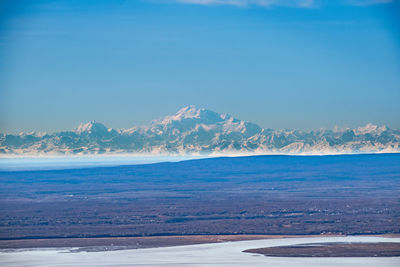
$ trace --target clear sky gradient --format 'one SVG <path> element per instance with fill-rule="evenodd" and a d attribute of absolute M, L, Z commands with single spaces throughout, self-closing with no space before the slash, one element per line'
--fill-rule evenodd
<path fill-rule="evenodd" d="M 198 0 L 76 1 L 12 1 L 0 1 L 0 132 L 13 133 L 30 130 L 51 132 L 75 128 L 80 122 L 95 120 L 115 128 L 126 128 L 147 123 L 151 120 L 175 113 L 181 107 L 192 104 L 256 123 L 263 127 L 309 129 L 338 126 L 356 127 L 370 122 L 400 129 L 400 11 L 398 2 L 385 0 L 305 0 L 301 1 L 283 0 L 270 1 L 266 0 Z"/>

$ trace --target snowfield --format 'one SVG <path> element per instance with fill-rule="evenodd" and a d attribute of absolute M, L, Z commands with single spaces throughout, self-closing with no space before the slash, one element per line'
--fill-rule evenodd
<path fill-rule="evenodd" d="M 70 252 L 70 249 L 43 249 L 4 251 L 0 252 L 0 265 L 9 267 L 38 266 L 44 267 L 49 266 L 81 266 L 86 267 L 93 266 L 273 266 L 290 267 L 294 266 L 298 267 L 321 266 L 339 266 L 343 267 L 350 266 L 374 267 L 383 266 L 400 266 L 400 257 L 375 258 L 371 257 L 359 258 L 289 258 L 269 257 L 241 252 L 247 249 L 274 246 L 290 245 L 306 243 L 327 242 L 400 242 L 400 238 L 368 237 L 350 236 L 348 237 L 327 237 L 305 238 L 270 239 L 266 240 L 244 241 L 172 247 L 129 250 L 90 252 L 80 252 L 78 253 Z"/>

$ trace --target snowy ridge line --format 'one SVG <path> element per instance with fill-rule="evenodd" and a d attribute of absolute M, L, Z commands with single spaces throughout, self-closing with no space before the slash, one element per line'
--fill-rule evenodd
<path fill-rule="evenodd" d="M 400 153 L 400 130 L 392 129 L 385 126 L 378 126 L 370 123 L 362 127 L 327 130 L 321 129 L 308 132 L 299 130 L 281 130 L 265 129 L 253 123 L 237 119 L 227 114 L 220 114 L 203 108 L 199 109 L 194 106 L 187 106 L 178 111 L 175 115 L 152 121 L 149 125 L 127 129 L 113 129 L 94 121 L 81 124 L 74 130 L 60 132 L 52 134 L 40 133 L 0 134 L 0 155 L 9 157 L 21 155 L 28 156 L 87 155 L 113 154 L 118 155 L 194 155 L 229 156 L 278 154 L 287 155 L 323 155 L 371 153 Z"/>

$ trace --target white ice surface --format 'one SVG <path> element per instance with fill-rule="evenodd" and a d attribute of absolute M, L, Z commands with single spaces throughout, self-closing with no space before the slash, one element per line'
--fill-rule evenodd
<path fill-rule="evenodd" d="M 290 245 L 304 243 L 327 242 L 400 242 L 400 238 L 364 237 L 328 237 L 273 239 L 249 241 L 242 241 L 221 243 L 160 248 L 140 249 L 100 252 L 90 252 L 68 253 L 69 249 L 49 249 L 19 250 L 11 252 L 0 252 L 0 266 L 14 267 L 27 266 L 39 266 L 43 267 L 52 266 L 81 266 L 85 267 L 90 266 L 184 266 L 265 266 L 292 267 L 333 266 L 337 267 L 358 266 L 366 267 L 389 266 L 400 266 L 400 257 L 389 257 L 375 258 L 371 257 L 357 258 L 291 258 L 267 257 L 260 255 L 245 253 L 241 252 L 246 249 L 273 246 Z"/>

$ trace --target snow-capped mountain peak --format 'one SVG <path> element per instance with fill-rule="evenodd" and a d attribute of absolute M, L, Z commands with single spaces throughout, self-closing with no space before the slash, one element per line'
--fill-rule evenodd
<path fill-rule="evenodd" d="M 163 120 L 154 121 L 156 124 L 161 122 L 163 124 L 167 124 L 172 122 L 173 121 L 180 121 L 184 119 L 188 119 L 199 118 L 201 113 L 203 109 L 199 109 L 195 106 L 194 105 L 190 105 L 181 109 L 175 114 L 171 116 L 167 116 L 162 119 Z"/>
<path fill-rule="evenodd" d="M 190 105 L 185 107 L 184 107 L 177 112 L 173 117 L 177 120 L 184 118 L 199 118 L 201 113 L 201 112 L 205 110 L 204 108 L 199 109 L 194 105 Z"/>
<path fill-rule="evenodd" d="M 165 116 L 162 120 L 154 121 L 153 124 L 161 124 L 165 125 L 170 124 L 173 122 L 177 122 L 192 121 L 197 123 L 210 124 L 219 122 L 225 119 L 223 116 L 213 111 L 208 110 L 204 108 L 198 108 L 192 104 L 181 109 L 175 114 L 171 116 Z"/>
<path fill-rule="evenodd" d="M 108 128 L 101 123 L 95 121 L 91 121 L 86 123 L 82 123 L 76 128 L 75 132 L 79 134 L 85 133 L 92 134 L 90 133 L 101 132 L 109 132 L 113 130 L 110 128 Z"/>
<path fill-rule="evenodd" d="M 380 134 L 388 129 L 387 128 L 385 125 L 381 126 L 378 126 L 371 123 L 369 123 L 364 126 L 363 126 L 356 128 L 354 132 L 358 135 L 363 134 Z"/>
<path fill-rule="evenodd" d="M 69 131 L 43 135 L 33 134 L 0 134 L 0 153 L 7 154 L 87 154 L 110 153 L 138 153 L 199 154 L 232 153 L 293 154 L 326 154 L 376 152 L 400 152 L 400 130 L 391 129 L 387 127 L 370 124 L 353 129 L 348 127 L 339 129 L 327 130 L 322 129 L 310 132 L 290 129 L 280 130 L 264 129 L 256 124 L 238 119 L 226 114 L 220 114 L 213 111 L 191 105 L 181 109 L 175 114 L 153 122 L 147 126 L 135 126 L 129 129 L 114 130 L 94 121 L 80 124 L 74 131 Z"/>

